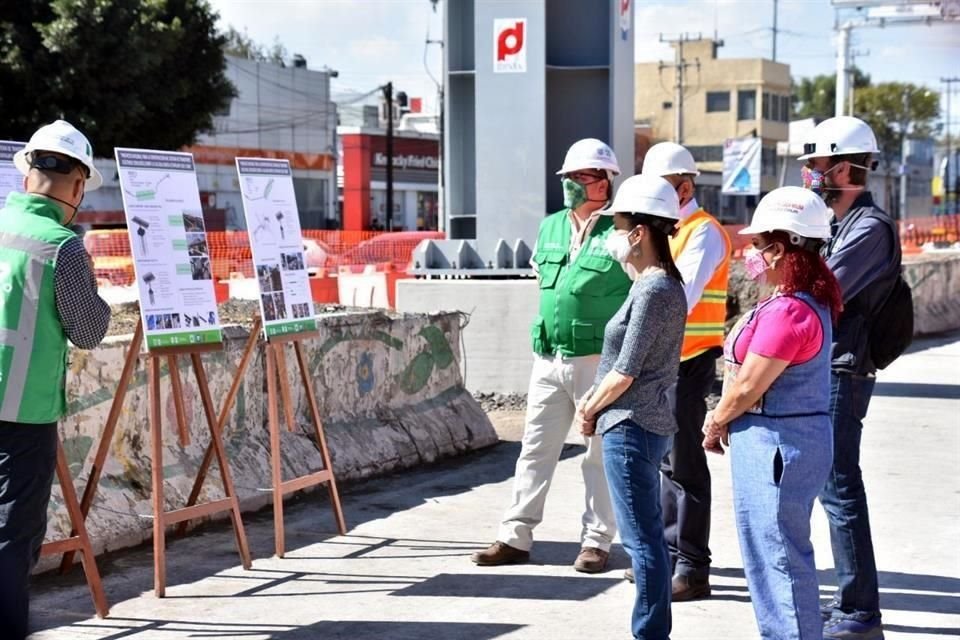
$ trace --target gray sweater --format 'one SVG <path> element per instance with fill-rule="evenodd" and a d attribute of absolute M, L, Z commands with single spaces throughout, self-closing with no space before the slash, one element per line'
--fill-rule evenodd
<path fill-rule="evenodd" d="M 612 369 L 635 379 L 621 396 L 599 414 L 596 433 L 601 434 L 624 421 L 629 420 L 658 435 L 671 435 L 678 430 L 667 391 L 677 380 L 680 354 L 687 313 L 686 299 L 681 283 L 660 269 L 640 277 L 633 285 L 623 305 L 606 325 L 601 359 L 595 381 L 597 386 Z"/>

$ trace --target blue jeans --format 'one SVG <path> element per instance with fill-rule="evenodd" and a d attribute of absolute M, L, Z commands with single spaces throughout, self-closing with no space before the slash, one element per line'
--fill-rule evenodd
<path fill-rule="evenodd" d="M 747 582 L 761 638 L 768 640 L 821 640 L 823 623 L 819 606 L 819 592 L 812 544 L 810 540 L 810 519 L 814 501 L 829 472 L 831 464 L 831 424 L 827 415 L 775 418 L 745 414 L 730 424 L 730 449 L 736 523 Z"/>
<path fill-rule="evenodd" d="M 660 481 L 659 464 L 671 447 L 671 437 L 654 434 L 630 421 L 624 422 L 603 433 L 603 452 L 604 466 L 622 544 L 630 556 L 636 581 L 636 596 L 631 621 L 633 637 L 639 640 L 668 640 L 672 624 L 670 608 L 672 569 L 665 538 L 660 499 Z"/>
<path fill-rule="evenodd" d="M 58 433 L 56 423 L 44 424 L 22 424 L 0 421 L 0 638 L 7 640 L 21 640 L 27 636 L 29 607 L 28 585 L 30 574 L 39 557 L 47 522 L 47 509 L 55 471 Z"/>
<path fill-rule="evenodd" d="M 877 567 L 873 549 L 865 489 L 859 464 L 862 422 L 866 414 L 875 383 L 875 378 L 834 372 L 831 377 L 831 414 L 834 432 L 834 462 L 827 482 L 819 496 L 829 522 L 833 556 L 839 585 L 832 604 L 832 617 L 866 621 L 880 617 Z"/>

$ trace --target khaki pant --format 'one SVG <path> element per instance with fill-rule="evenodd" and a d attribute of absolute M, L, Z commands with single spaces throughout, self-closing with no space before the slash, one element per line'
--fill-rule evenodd
<path fill-rule="evenodd" d="M 533 543 L 532 530 L 541 522 L 547 494 L 579 401 L 592 385 L 600 359 L 599 355 L 572 358 L 535 356 L 527 400 L 528 407 L 521 452 L 516 465 L 512 503 L 505 514 L 497 539 L 515 548 L 529 550 Z M 608 550 L 616 533 L 615 519 L 604 473 L 601 445 L 602 437 L 582 437 L 587 449 L 581 465 L 585 491 L 585 510 L 582 517 L 581 541 L 583 546 Z"/>

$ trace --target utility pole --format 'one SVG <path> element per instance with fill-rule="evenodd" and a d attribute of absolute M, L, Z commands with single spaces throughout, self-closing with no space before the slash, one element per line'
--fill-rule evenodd
<path fill-rule="evenodd" d="M 960 82 L 960 77 L 952 77 L 950 78 L 940 78 L 940 82 L 946 84 L 946 105 L 945 128 L 946 162 L 944 168 L 944 213 L 951 214 L 956 212 L 956 201 L 960 196 L 957 181 L 958 171 L 952 156 L 951 141 L 951 102 L 952 84 Z M 951 194 L 953 194 L 953 200 L 951 200 Z"/>
<path fill-rule="evenodd" d="M 773 16 L 772 39 L 772 59 L 775 63 L 777 59 L 777 45 L 778 23 L 778 0 L 773 0 Z"/>
<path fill-rule="evenodd" d="M 852 27 L 851 23 L 846 23 L 838 28 L 838 39 L 836 69 L 836 83 L 835 116 L 844 116 L 846 111 L 845 106 L 848 93 L 850 58 L 851 51 L 850 46 L 850 39 Z"/>
<path fill-rule="evenodd" d="M 393 231 L 393 168 L 394 152 L 393 147 L 394 143 L 393 118 L 393 87 L 392 82 L 388 82 L 383 88 L 383 95 L 386 103 L 387 119 L 386 148 L 386 200 L 385 227 L 387 231 Z"/>
<path fill-rule="evenodd" d="M 661 74 L 664 68 L 671 67 L 675 70 L 674 99 L 674 111 L 675 117 L 674 140 L 678 145 L 683 143 L 683 103 L 685 91 L 685 72 L 687 67 L 695 66 L 699 72 L 700 65 L 699 58 L 692 62 L 687 62 L 683 55 L 683 44 L 703 41 L 703 37 L 699 34 L 694 38 L 685 33 L 674 39 L 666 38 L 660 33 L 660 42 L 668 43 L 674 45 L 675 51 L 675 61 L 672 65 L 661 62 L 658 69 Z M 714 46 L 722 46 L 723 42 L 718 40 Z"/>
<path fill-rule="evenodd" d="M 904 119 L 901 123 L 901 156 L 899 188 L 899 215 L 896 217 L 902 220 L 906 220 L 908 179 L 907 158 L 907 149 L 908 137 L 905 125 L 908 118 L 910 98 L 910 92 L 904 92 L 903 97 L 903 109 Z"/>
<path fill-rule="evenodd" d="M 856 65 L 855 61 L 857 57 L 862 57 L 869 56 L 871 50 L 868 49 L 864 50 L 851 50 L 850 55 L 850 75 L 848 93 L 847 111 L 846 115 L 855 116 L 855 86 L 856 78 L 855 73 Z"/>

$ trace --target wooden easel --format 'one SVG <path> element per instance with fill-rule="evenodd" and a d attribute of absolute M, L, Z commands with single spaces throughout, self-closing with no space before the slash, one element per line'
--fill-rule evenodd
<path fill-rule="evenodd" d="M 151 435 L 152 465 L 152 487 L 154 562 L 154 587 L 157 597 L 165 596 L 165 535 L 167 526 L 224 511 L 229 511 L 242 564 L 245 569 L 251 568 L 251 558 L 240 514 L 239 505 L 221 438 L 221 423 L 217 420 L 207 379 L 200 356 L 204 352 L 222 350 L 221 344 L 157 348 L 145 354 L 148 381 L 149 419 Z M 199 390 L 205 416 L 211 435 L 210 449 L 216 455 L 225 494 L 225 498 L 202 504 L 190 504 L 185 507 L 171 511 L 165 511 L 163 485 L 163 444 L 160 383 L 162 359 L 166 359 L 169 367 L 180 444 L 189 443 L 189 433 L 183 399 L 177 359 L 180 355 L 189 355 Z M 138 358 L 143 337 L 142 322 L 138 324 L 127 355 L 121 377 L 91 470 L 79 509 L 80 525 L 89 513 L 133 371 Z M 60 567 L 65 572 L 72 564 L 74 550 L 61 548 L 50 553 L 66 551 Z M 228 413 L 234 397 L 228 397 L 221 410 L 222 416 Z"/>
<path fill-rule="evenodd" d="M 56 470 L 72 528 L 70 536 L 67 538 L 43 544 L 41 548 L 41 555 L 53 555 L 61 553 L 74 553 L 79 550 L 82 555 L 82 563 L 87 583 L 91 593 L 97 615 L 104 619 L 109 613 L 109 606 L 103 588 L 101 579 L 78 500 L 62 444 L 58 440 Z"/>
<path fill-rule="evenodd" d="M 283 497 L 287 494 L 326 482 L 338 530 L 341 535 L 346 534 L 346 527 L 332 466 L 317 403 L 302 346 L 302 339 L 316 336 L 312 332 L 268 337 L 265 347 L 267 390 L 268 424 L 270 433 L 271 471 L 275 533 L 275 553 L 281 559 L 285 552 L 285 538 L 283 508 Z M 283 480 L 280 453 L 280 431 L 278 401 L 282 401 L 287 428 L 291 432 L 295 430 L 296 422 L 290 386 L 286 373 L 286 360 L 284 348 L 287 343 L 292 344 L 297 361 L 317 444 L 323 464 L 323 469 L 289 480 Z M 262 327 L 262 320 L 256 317 L 233 384 L 229 392 L 218 422 L 220 429 L 225 422 L 230 404 L 237 393 Z M 212 454 L 208 446 L 187 505 L 192 505 L 199 495 Z M 178 532 L 183 533 L 186 527 L 182 524 Z"/>

